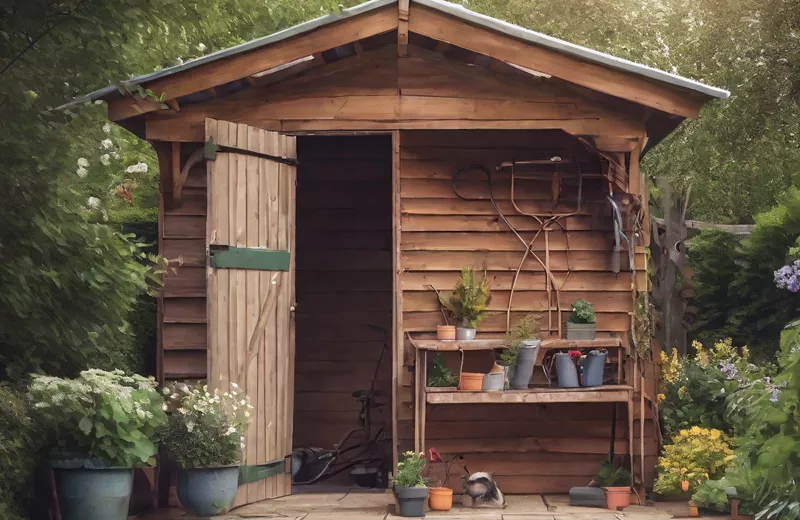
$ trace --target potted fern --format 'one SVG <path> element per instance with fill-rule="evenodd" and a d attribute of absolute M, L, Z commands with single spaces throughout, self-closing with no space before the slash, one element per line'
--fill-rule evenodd
<path fill-rule="evenodd" d="M 616 467 L 609 462 L 604 462 L 594 480 L 596 484 L 603 488 L 606 496 L 607 508 L 613 510 L 621 509 L 630 506 L 630 497 L 631 475 L 624 467 Z"/>
<path fill-rule="evenodd" d="M 476 333 L 476 329 L 479 323 L 486 315 L 488 306 L 492 300 L 485 270 L 482 281 L 478 282 L 471 267 L 465 265 L 451 295 L 447 296 L 439 295 L 440 303 L 450 312 L 457 323 L 456 330 L 456 340 L 474 340 Z"/>
<path fill-rule="evenodd" d="M 540 316 L 536 314 L 528 314 L 515 325 L 506 335 L 509 345 L 500 355 L 500 364 L 508 369 L 509 386 L 513 389 L 527 389 L 535 366 L 540 344 Z"/>
<path fill-rule="evenodd" d="M 428 376 L 427 386 L 431 388 L 448 388 L 452 390 L 455 390 L 458 384 L 459 379 L 457 375 L 453 374 L 451 370 L 445 365 L 442 354 L 439 352 L 434 356 L 432 366 Z"/>
<path fill-rule="evenodd" d="M 567 340 L 593 340 L 596 336 L 596 319 L 594 306 L 586 300 L 579 299 L 572 303 L 572 313 L 567 323 Z"/>

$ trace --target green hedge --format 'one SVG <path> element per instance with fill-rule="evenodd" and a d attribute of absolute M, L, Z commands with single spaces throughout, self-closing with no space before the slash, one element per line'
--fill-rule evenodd
<path fill-rule="evenodd" d="M 32 477 L 38 463 L 36 446 L 32 440 L 39 437 L 34 434 L 34 424 L 29 415 L 23 394 L 5 385 L 0 385 L 0 469 L 0 518 L 7 520 L 15 520 L 29 517 L 27 512 L 32 494 Z"/>

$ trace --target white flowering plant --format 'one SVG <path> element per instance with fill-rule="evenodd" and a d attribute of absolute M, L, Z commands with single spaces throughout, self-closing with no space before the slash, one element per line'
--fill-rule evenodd
<path fill-rule="evenodd" d="M 182 468 L 204 468 L 230 466 L 240 463 L 245 445 L 245 431 L 249 422 L 252 409 L 248 398 L 235 383 L 231 383 L 229 391 L 221 392 L 218 388 L 211 393 L 207 385 L 190 386 L 185 384 L 178 384 L 163 388 L 165 399 L 164 408 L 169 416 L 167 423 L 160 431 L 160 438 L 170 458 Z"/>
<path fill-rule="evenodd" d="M 29 390 L 33 408 L 41 417 L 43 422 L 53 434 L 56 445 L 54 458 L 62 460 L 82 460 L 93 466 L 131 467 L 154 464 L 157 451 L 156 434 L 159 427 L 166 423 L 167 417 L 163 409 L 163 401 L 157 389 L 155 380 L 137 375 L 129 375 L 120 370 L 106 371 L 92 369 L 83 371 L 75 380 L 34 374 Z"/>

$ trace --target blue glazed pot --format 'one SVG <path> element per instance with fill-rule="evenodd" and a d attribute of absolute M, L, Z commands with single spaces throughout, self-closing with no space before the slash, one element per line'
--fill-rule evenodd
<path fill-rule="evenodd" d="M 88 469 L 84 468 L 69 469 L 65 468 L 53 468 L 60 511 L 62 520 L 127 520 L 129 504 L 133 486 L 133 468 Z"/>
<path fill-rule="evenodd" d="M 177 495 L 184 509 L 199 517 L 207 517 L 227 513 L 233 505 L 238 490 L 239 466 L 229 466 L 216 468 L 196 468 L 179 470 L 177 476 Z"/>

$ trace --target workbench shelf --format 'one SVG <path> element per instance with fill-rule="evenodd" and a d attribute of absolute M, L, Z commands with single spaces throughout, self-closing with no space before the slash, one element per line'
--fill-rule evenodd
<path fill-rule="evenodd" d="M 516 390 L 468 392 L 455 390 L 441 391 L 437 389 L 426 389 L 426 401 L 430 404 L 468 404 L 523 403 L 573 403 L 596 402 L 628 402 L 631 398 L 633 388 L 626 385 L 606 385 L 598 387 L 582 388 L 530 388 L 526 390 Z"/>

